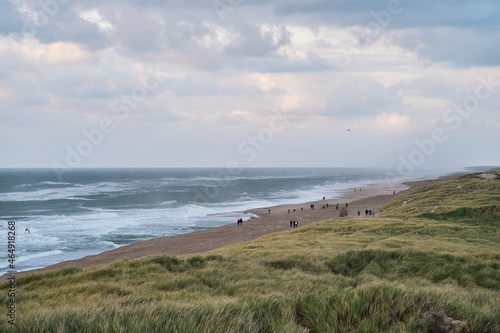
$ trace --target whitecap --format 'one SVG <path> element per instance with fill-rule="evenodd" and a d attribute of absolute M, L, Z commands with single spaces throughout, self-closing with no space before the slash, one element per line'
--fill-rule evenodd
<path fill-rule="evenodd" d="M 33 253 L 25 255 L 18 255 L 15 261 L 20 263 L 23 262 L 37 258 L 45 257 L 63 253 L 63 251 L 59 250 L 50 250 L 52 251 L 47 251 L 43 252 Z"/>

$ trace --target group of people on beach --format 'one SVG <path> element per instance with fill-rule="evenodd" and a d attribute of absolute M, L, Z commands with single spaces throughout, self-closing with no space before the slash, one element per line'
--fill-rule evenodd
<path fill-rule="evenodd" d="M 365 216 L 375 216 L 375 209 L 371 210 L 370 208 L 370 210 L 366 209 L 365 212 Z M 359 217 L 361 213 L 359 212 L 361 211 L 358 211 L 358 215 Z"/>
<path fill-rule="evenodd" d="M 366 209 L 365 212 L 365 216 L 375 216 L 375 209 L 369 209 L 371 210 Z M 290 220 L 290 228 L 298 228 L 298 221 L 294 220 Z M 239 226 L 243 224 L 243 219 L 239 218 L 237 221 L 237 225 Z M 336 210 L 340 210 L 339 209 L 340 206 L 338 202 L 335 206 Z M 315 206 L 316 205 L 312 204 L 310 206 L 311 210 L 314 210 Z M 329 208 L 329 204 L 327 202 L 326 206 L 321 207 L 323 208 Z M 345 206 L 347 208 L 349 207 L 349 203 L 347 202 L 346 201 Z M 361 212 L 359 210 L 356 215 L 361 216 Z M 288 214 L 290 214 L 292 210 L 288 209 Z M 268 209 L 267 211 L 269 215 L 270 213 L 270 209 Z M 297 210 L 293 209 L 293 213 Z M 359 191 L 361 191 L 361 188 L 359 188 Z M 323 197 L 323 200 L 325 200 L 325 197 Z M 303 210 L 303 207 L 300 209 Z"/>
<path fill-rule="evenodd" d="M 336 210 L 340 209 L 339 208 L 339 204 L 337 203 L 335 207 L 336 207 Z M 346 208 L 348 208 L 348 203 L 345 204 Z M 327 207 L 328 209 L 328 204 Z"/>

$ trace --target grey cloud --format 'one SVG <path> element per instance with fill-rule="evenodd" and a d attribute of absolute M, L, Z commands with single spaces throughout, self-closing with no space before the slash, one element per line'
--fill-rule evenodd
<path fill-rule="evenodd" d="M 286 16 L 304 16 L 313 15 L 321 19 L 321 23 L 335 26 L 364 25 L 375 19 L 374 14 L 393 8 L 390 18 L 388 29 L 396 28 L 422 26 L 463 26 L 472 27 L 499 26 L 498 15 L 500 9 L 496 0 L 480 0 L 472 2 L 467 0 L 423 0 L 419 1 L 405 0 L 374 0 L 370 1 L 360 0 L 329 0 L 313 1 L 275 1 L 274 12 L 279 15 Z"/>
<path fill-rule="evenodd" d="M 15 39 L 21 39 L 23 35 L 29 34 L 33 36 L 44 43 L 51 43 L 61 41 L 69 41 L 81 44 L 85 44 L 88 49 L 93 50 L 104 48 L 108 43 L 99 32 L 96 26 L 83 20 L 77 13 L 74 2 L 59 5 L 56 1 L 57 7 L 53 6 L 51 2 L 35 1 L 26 1 L 22 2 L 31 9 L 32 12 L 40 18 L 38 20 L 28 13 L 22 12 L 14 7 L 11 11 L 9 18 L 11 22 L 10 28 L 5 35 L 9 35 Z M 50 6 L 42 7 L 41 3 L 50 3 Z M 0 28 L 0 32 L 4 29 Z"/>
<path fill-rule="evenodd" d="M 457 91 L 457 87 L 452 85 L 452 82 L 445 80 L 437 80 L 433 77 L 427 77 L 417 78 L 407 82 L 405 81 L 397 83 L 391 87 L 392 89 L 398 91 L 411 91 L 418 92 L 419 96 L 425 97 L 436 98 L 452 98 L 456 95 Z"/>
<path fill-rule="evenodd" d="M 364 1 L 360 0 L 342 1 L 286 1 L 282 0 L 249 2 L 244 1 L 229 13 L 227 19 L 222 21 L 218 18 L 216 10 L 211 1 L 110 1 L 103 3 L 92 1 L 82 3 L 72 2 L 59 6 L 44 26 L 36 29 L 36 37 L 45 43 L 64 40 L 82 44 L 89 50 L 93 51 L 115 45 L 119 46 L 124 54 L 145 59 L 164 52 L 167 61 L 177 61 L 196 68 L 215 71 L 227 68 L 227 62 L 241 57 L 254 58 L 270 58 L 270 64 L 265 63 L 256 67 L 251 58 L 248 69 L 255 68 L 260 71 L 287 71 L 289 67 L 298 66 L 296 72 L 325 68 L 317 62 L 283 64 L 281 70 L 277 64 L 273 64 L 276 50 L 290 43 L 291 35 L 283 26 L 287 24 L 304 24 L 310 27 L 320 26 L 361 27 L 357 34 L 361 46 L 376 40 L 381 35 L 367 35 L 364 26 L 370 22 L 378 22 L 383 26 L 379 34 L 402 29 L 401 38 L 393 39 L 401 46 L 416 52 L 423 58 L 436 62 L 448 62 L 457 67 L 497 65 L 500 61 L 500 51 L 498 47 L 500 39 L 500 7 L 495 0 L 481 0 L 473 2 L 462 0 L 423 1 L 395 0 L 401 12 L 388 17 L 380 11 L 387 11 L 389 0 Z M 212 33 L 204 26 L 204 22 L 211 22 L 233 30 L 241 36 L 221 52 L 204 48 L 192 40 Z M 11 2 L 2 2 L 1 7 L 0 33 L 7 34 L 23 31 L 22 15 Z M 115 31 L 104 33 L 94 24 L 85 21 L 78 15 L 79 11 L 95 8 L 112 23 Z M 262 34 L 257 24 L 271 22 L 278 26 L 282 26 L 279 37 L 275 39 L 269 34 Z M 25 1 L 37 12 L 44 11 L 37 0 Z M 236 66 L 242 68 L 244 62 L 238 59 Z"/>
<path fill-rule="evenodd" d="M 271 54 L 283 46 L 291 44 L 291 33 L 283 27 L 279 27 L 279 34 L 276 41 L 270 33 L 262 33 L 257 25 L 247 25 L 238 27 L 241 35 L 239 39 L 226 48 L 226 54 L 233 56 L 254 57 L 262 57 Z"/>
<path fill-rule="evenodd" d="M 21 18 L 17 13 L 16 6 L 12 3 L 8 1 L 2 1 L 0 4 L 0 34 L 7 35 L 16 32 L 20 31 L 23 25 L 23 22 Z"/>
<path fill-rule="evenodd" d="M 382 110 L 389 108 L 400 108 L 402 104 L 401 100 L 396 91 L 385 89 L 381 84 L 369 79 L 361 78 L 355 78 L 346 76 L 337 80 L 336 88 L 332 89 L 327 100 L 326 107 L 322 114 L 328 116 L 360 116 L 377 114 Z"/>
<path fill-rule="evenodd" d="M 72 98 L 80 98 L 107 99 L 124 94 L 129 94 L 132 88 L 136 85 L 131 79 L 130 74 L 126 69 L 120 70 L 109 68 L 105 70 L 99 68 L 95 69 L 85 65 L 73 66 L 70 71 L 64 67 L 54 67 L 50 69 L 50 75 L 45 76 L 41 75 L 39 77 L 38 86 L 45 91 L 59 97 Z"/>
<path fill-rule="evenodd" d="M 227 96 L 225 95 L 238 96 L 248 94 L 256 94 L 262 92 L 255 87 L 251 87 L 236 83 L 234 83 L 230 86 L 220 84 L 217 79 L 214 79 L 212 75 L 205 75 L 201 74 L 188 78 L 175 78 L 167 79 L 162 82 L 162 89 L 172 92 L 178 96 Z"/>
<path fill-rule="evenodd" d="M 260 58 L 233 59 L 233 65 L 236 69 L 247 70 L 263 73 L 283 73 L 287 72 L 294 73 L 324 71 L 336 71 L 337 67 L 329 63 L 310 51 L 305 59 L 291 60 L 282 56 L 269 56 L 264 59 Z"/>
<path fill-rule="evenodd" d="M 144 10 L 140 7 L 121 6 L 119 7 L 106 7 L 101 11 L 104 15 L 112 24 L 114 28 L 112 33 L 114 41 L 122 44 L 132 50 L 139 53 L 158 52 L 161 48 L 161 37 L 164 32 L 164 28 L 159 21 L 152 17 L 153 13 L 149 11 Z"/>
<path fill-rule="evenodd" d="M 500 64 L 500 51 L 498 47 L 500 39 L 500 7 L 495 0 L 466 1 L 444 0 L 438 1 L 424 0 L 420 1 L 394 0 L 396 10 L 390 11 L 389 1 L 385 0 L 371 1 L 353 0 L 351 1 L 316 1 L 284 2 L 280 1 L 275 4 L 275 12 L 291 21 L 296 20 L 305 21 L 305 17 L 314 17 L 319 25 L 346 27 L 351 28 L 358 40 L 358 46 L 368 45 L 387 33 L 393 31 L 403 31 L 397 41 L 402 46 L 418 53 L 421 57 L 434 62 L 447 62 L 456 67 L 487 66 Z"/>
<path fill-rule="evenodd" d="M 422 58 L 430 60 L 434 62 L 441 62 L 448 63 L 456 67 L 487 66 L 500 65 L 500 32 L 496 31 L 477 31 L 446 27 L 437 27 L 435 28 L 427 28 L 407 33 L 394 39 L 394 42 L 410 50 L 417 52 Z"/>

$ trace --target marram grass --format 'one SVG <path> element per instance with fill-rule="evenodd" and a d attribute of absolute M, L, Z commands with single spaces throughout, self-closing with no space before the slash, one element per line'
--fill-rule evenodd
<path fill-rule="evenodd" d="M 446 182 L 423 187 L 404 194 L 383 207 L 381 216 L 374 218 L 337 218 L 294 230 L 265 236 L 254 241 L 230 246 L 200 255 L 178 257 L 156 256 L 134 261 L 124 260 L 108 265 L 85 269 L 69 268 L 18 278 L 16 290 L 16 326 L 9 325 L 6 315 L 0 319 L 0 332 L 500 332 L 500 220 L 498 214 L 500 191 L 500 179 L 484 180 L 473 174 Z M 6 306 L 8 301 L 8 284 L 0 287 L 0 301 Z"/>

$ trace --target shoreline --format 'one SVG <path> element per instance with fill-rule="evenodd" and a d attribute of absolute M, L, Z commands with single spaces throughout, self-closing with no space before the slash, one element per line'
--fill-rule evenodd
<path fill-rule="evenodd" d="M 299 228 L 306 225 L 340 216 L 341 208 L 348 206 L 349 217 L 358 217 L 357 212 L 360 211 L 360 217 L 364 217 L 365 209 L 374 210 L 376 215 L 380 207 L 398 195 L 411 189 L 456 177 L 459 174 L 452 174 L 433 179 L 407 181 L 391 183 L 380 183 L 360 188 L 343 191 L 339 198 L 312 201 L 299 204 L 289 204 L 250 209 L 245 211 L 259 216 L 256 218 L 252 217 L 239 226 L 235 223 L 199 231 L 173 236 L 160 237 L 134 243 L 110 250 L 76 259 L 68 260 L 38 269 L 23 271 L 14 274 L 19 277 L 61 268 L 72 267 L 83 268 L 98 265 L 103 265 L 127 258 L 133 260 L 156 255 L 163 255 L 176 256 L 202 253 L 229 245 L 250 241 L 271 233 L 285 231 L 290 229 L 289 220 L 297 220 Z M 5 282 L 9 273 L 0 276 L 0 283 Z M 339 210 L 334 206 L 339 203 Z M 315 205 L 313 211 L 311 204 Z"/>

